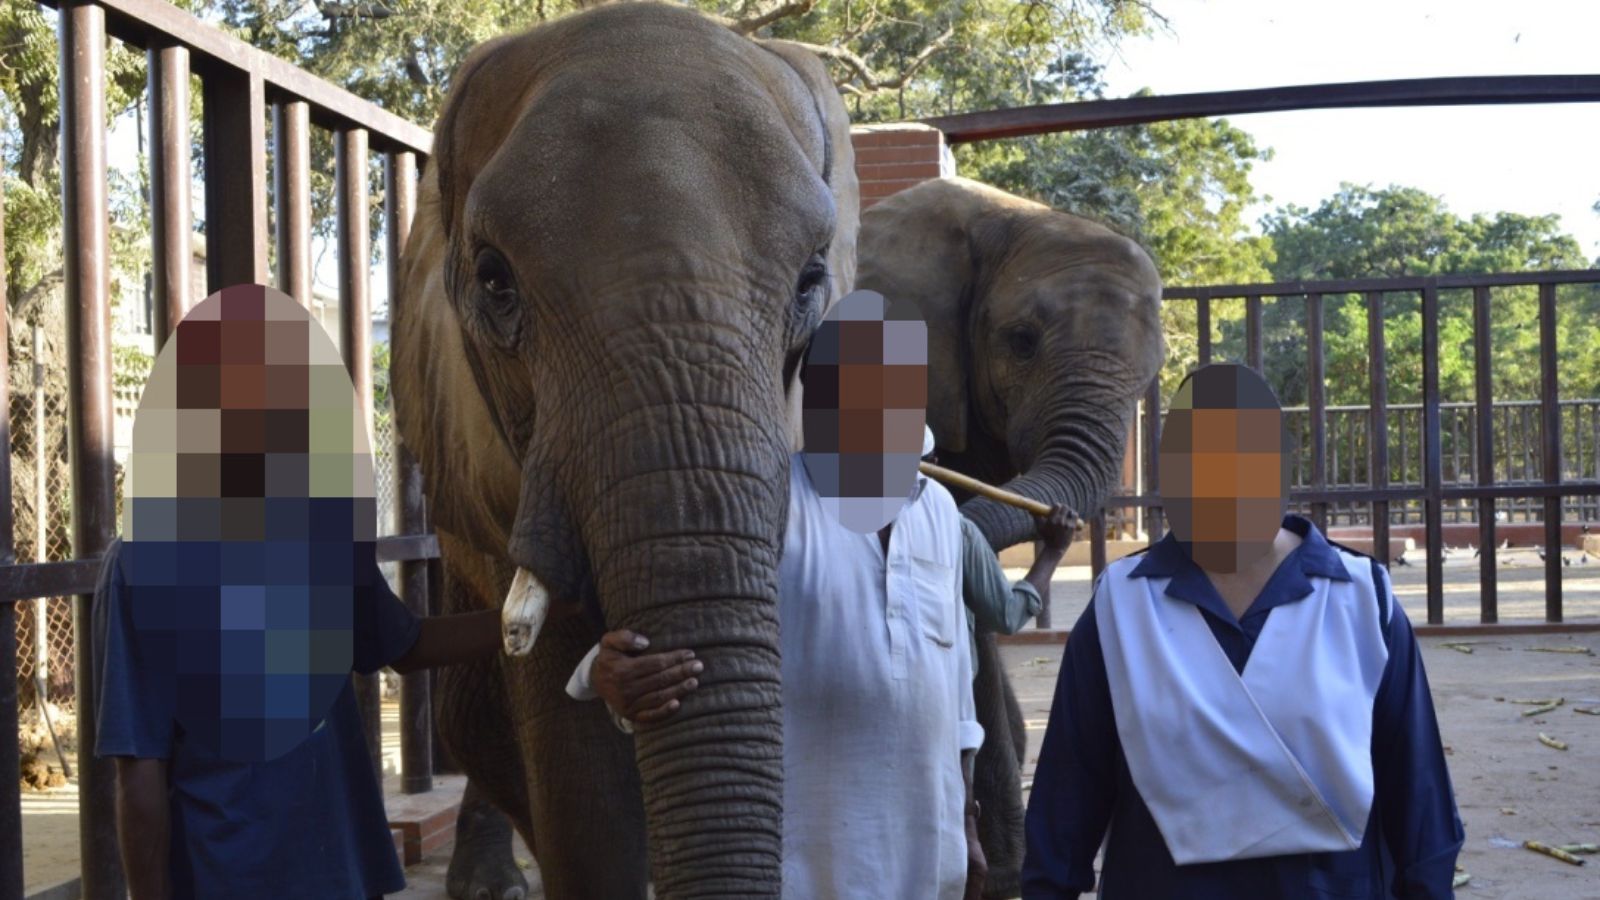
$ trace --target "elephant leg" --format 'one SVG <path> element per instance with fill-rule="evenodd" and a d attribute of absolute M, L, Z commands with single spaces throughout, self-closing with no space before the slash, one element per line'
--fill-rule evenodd
<path fill-rule="evenodd" d="M 490 660 L 444 667 L 435 673 L 435 719 L 442 744 L 468 779 L 457 818 L 455 843 L 447 875 L 447 891 L 452 900 L 517 900 L 527 896 L 528 886 L 513 857 L 511 836 L 513 823 L 524 827 L 529 821 L 525 778 L 506 694 L 504 676 L 499 660 Z M 441 606 L 447 614 L 485 607 L 484 588 L 476 590 L 472 560 L 441 536 L 447 550 L 442 568 Z M 530 849 L 534 847 L 531 828 L 523 828 Z"/>
<path fill-rule="evenodd" d="M 973 685 L 976 710 L 979 722 L 985 730 L 985 740 L 976 757 L 973 788 L 982 810 L 978 825 L 979 837 L 989 867 L 983 895 L 989 898 L 1010 898 L 1020 894 L 1020 872 L 1024 849 L 1024 810 L 1021 798 L 1020 769 L 1009 707 L 1017 705 L 1002 666 L 995 634 L 982 630 L 978 635 L 978 668 Z"/>
<path fill-rule="evenodd" d="M 1007 721 L 1019 770 L 1026 768 L 1027 743 L 1026 722 L 1019 701 L 1010 683 L 1008 674 L 1001 668 L 1000 673 Z"/>
<path fill-rule="evenodd" d="M 642 900 L 646 899 L 649 880 L 643 803 L 632 740 L 613 725 L 602 701 L 572 701 L 563 689 L 572 671 L 599 634 L 580 615 L 547 622 L 531 655 L 506 662 L 511 706 L 519 712 L 518 731 L 523 747 L 533 831 L 539 835 L 538 859 L 545 896 L 553 900 L 599 899 Z"/>
<path fill-rule="evenodd" d="M 440 700 L 436 709 L 442 741 L 468 778 L 457 819 L 455 844 L 447 874 L 447 891 L 452 900 L 523 900 L 529 888 L 513 856 L 511 835 L 514 820 L 524 827 L 528 822 L 528 808 L 521 756 L 512 730 L 499 663 L 490 661 L 440 669 Z M 533 847 L 531 828 L 523 827 L 529 846 Z"/>

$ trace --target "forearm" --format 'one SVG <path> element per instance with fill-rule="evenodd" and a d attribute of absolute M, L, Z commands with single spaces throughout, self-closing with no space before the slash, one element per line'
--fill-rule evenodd
<path fill-rule="evenodd" d="M 1056 549 L 1047 547 L 1040 550 L 1024 579 L 1036 590 L 1043 601 L 1048 601 L 1051 582 L 1066 549 Z"/>
<path fill-rule="evenodd" d="M 158 759 L 117 758 L 116 812 L 120 852 L 131 900 L 166 900 L 171 894 L 169 871 L 170 814 L 167 793 L 167 761 Z"/>
<path fill-rule="evenodd" d="M 416 642 L 403 656 L 391 663 L 391 668 L 402 674 L 415 670 L 474 661 L 492 656 L 501 647 L 501 618 L 499 610 L 483 610 L 455 615 L 423 618 Z"/>

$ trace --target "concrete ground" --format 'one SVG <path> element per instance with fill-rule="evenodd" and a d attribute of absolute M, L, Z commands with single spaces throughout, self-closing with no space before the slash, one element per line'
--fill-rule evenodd
<path fill-rule="evenodd" d="M 1473 878 L 1458 894 L 1464 898 L 1600 898 L 1600 856 L 1591 857 L 1588 866 L 1574 867 L 1520 848 L 1526 838 L 1555 843 L 1600 843 L 1600 717 L 1573 713 L 1573 706 L 1600 707 L 1600 655 L 1537 652 L 1533 649 L 1584 645 L 1600 653 L 1600 635 L 1425 639 L 1424 652 L 1468 837 L 1461 863 Z M 25 876 L 29 894 L 77 874 L 77 789 L 71 784 L 49 793 L 24 793 Z M 1046 724 L 1061 648 L 1054 646 L 1009 646 L 1002 650 L 1029 725 L 1030 768 Z M 1532 551 L 1511 551 L 1500 555 L 1500 621 L 1540 621 L 1544 615 L 1543 569 Z M 1566 619 L 1600 624 L 1600 558 L 1574 559 L 1563 571 Z M 1478 620 L 1477 563 L 1466 550 L 1446 559 L 1446 623 L 1471 624 Z M 1052 593 L 1056 627 L 1070 628 L 1089 597 L 1089 568 L 1077 566 L 1059 569 Z M 399 897 L 427 900 L 445 897 L 444 874 L 450 849 L 447 844 L 407 870 L 411 886 Z M 1396 591 L 1414 623 L 1426 620 L 1421 559 L 1392 568 Z M 1564 697 L 1567 703 L 1551 713 L 1524 719 L 1523 708 L 1494 698 Z M 385 705 L 386 770 L 398 767 L 397 708 Z M 1536 740 L 1540 730 L 1569 744 L 1566 752 L 1545 747 Z M 1475 640 L 1467 654 L 1443 646 L 1448 640 Z M 536 868 L 530 864 L 531 900 L 539 896 Z M 518 845 L 518 858 L 529 859 L 526 849 Z"/>

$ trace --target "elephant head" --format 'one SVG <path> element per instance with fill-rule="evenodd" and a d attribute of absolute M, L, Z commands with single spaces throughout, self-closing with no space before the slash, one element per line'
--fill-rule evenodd
<path fill-rule="evenodd" d="M 797 439 L 796 375 L 805 342 L 827 308 L 853 283 L 858 201 L 846 112 L 820 60 L 791 44 L 753 41 L 685 7 L 641 3 L 598 7 L 477 48 L 459 70 L 435 131 L 435 151 L 424 174 L 395 317 L 395 398 L 402 438 L 423 466 L 432 523 L 444 535 L 503 561 L 498 589 L 549 594 L 556 615 L 583 603 L 597 607 L 607 626 L 649 634 L 653 649 L 692 647 L 706 666 L 699 688 L 674 720 L 636 733 L 656 896 L 777 896 L 782 784 L 776 577 L 786 512 L 788 455 Z"/>
<path fill-rule="evenodd" d="M 1030 497 L 1067 504 L 1085 518 L 1095 514 L 1116 482 L 1138 396 L 1157 373 L 1164 352 L 1159 315 L 1161 283 L 1153 261 L 1137 243 L 1091 220 L 1066 214 L 965 178 L 928 181 L 880 202 L 863 215 L 857 287 L 918 302 L 929 327 L 929 422 L 937 438 L 941 462 Z M 962 506 L 997 549 L 1031 539 L 1035 528 L 1026 513 L 979 497 Z"/>

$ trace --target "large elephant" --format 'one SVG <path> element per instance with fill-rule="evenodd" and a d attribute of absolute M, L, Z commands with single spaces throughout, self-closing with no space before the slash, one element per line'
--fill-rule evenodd
<path fill-rule="evenodd" d="M 419 461 L 443 558 L 446 610 L 499 606 L 513 583 L 549 594 L 551 609 L 530 655 L 442 672 L 438 723 L 449 750 L 470 777 L 450 879 L 456 897 L 516 897 L 517 876 L 501 809 L 536 850 L 548 897 L 643 898 L 648 878 L 658 898 L 779 896 L 782 770 L 776 582 L 787 500 L 787 462 L 798 433 L 796 371 L 808 334 L 853 281 L 858 201 L 846 112 L 820 60 L 790 44 L 750 40 L 685 7 L 641 3 L 600 7 L 479 46 L 458 71 L 437 127 L 405 256 L 394 325 L 394 397 L 402 440 Z M 692 648 L 705 665 L 699 688 L 671 721 L 623 736 L 599 703 L 572 702 L 562 686 L 603 625 L 648 633 L 654 649 Z"/>
<path fill-rule="evenodd" d="M 915 301 L 929 325 L 928 423 L 936 435 L 940 463 L 1039 500 L 1066 504 L 1086 518 L 1095 514 L 1116 482 L 1137 400 L 1157 372 L 1164 354 L 1159 315 L 1161 280 L 1149 255 L 1135 242 L 1095 222 L 966 179 L 950 178 L 925 182 L 878 203 L 862 215 L 858 287 Z M 986 895 L 1015 896 L 1023 848 L 1019 772 L 1026 743 L 1016 699 L 1005 677 L 993 635 L 980 635 L 976 701 L 986 740 L 977 760 L 976 792 L 985 809 L 978 824 L 991 871 Z M 976 497 L 961 506 L 997 550 L 1033 538 L 1034 521 L 1017 509 Z"/>

